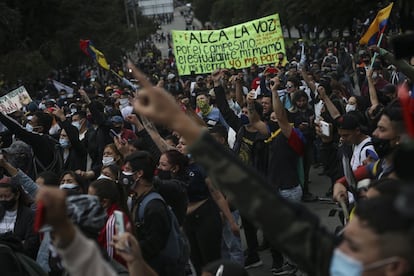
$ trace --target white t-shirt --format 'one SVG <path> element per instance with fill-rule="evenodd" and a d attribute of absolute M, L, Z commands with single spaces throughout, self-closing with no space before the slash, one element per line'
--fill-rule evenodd
<path fill-rule="evenodd" d="M 368 158 L 367 154 L 368 149 L 374 152 L 376 152 L 375 151 L 374 147 L 371 142 L 371 137 L 368 136 L 367 138 L 357 145 L 354 145 L 353 154 L 350 162 L 352 170 L 354 170 L 363 165 L 363 161 Z M 371 144 L 367 145 L 367 143 L 371 143 Z"/>

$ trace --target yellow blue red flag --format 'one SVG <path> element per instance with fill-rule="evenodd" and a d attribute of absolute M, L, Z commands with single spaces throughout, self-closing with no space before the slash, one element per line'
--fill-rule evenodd
<path fill-rule="evenodd" d="M 97 61 L 98 64 L 103 68 L 107 70 L 111 69 L 110 68 L 109 64 L 107 62 L 103 53 L 94 47 L 92 41 L 88 40 L 80 40 L 80 47 L 81 49 L 84 53 L 92 58 Z"/>
<path fill-rule="evenodd" d="M 359 42 L 362 45 L 369 44 L 367 45 L 372 45 L 376 44 L 382 32 L 384 32 L 386 26 L 393 6 L 393 2 L 386 7 L 380 10 L 375 18 L 365 33 L 361 38 Z"/>

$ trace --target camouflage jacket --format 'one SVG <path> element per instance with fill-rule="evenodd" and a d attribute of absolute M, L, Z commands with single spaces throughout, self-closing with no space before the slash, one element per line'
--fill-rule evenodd
<path fill-rule="evenodd" d="M 321 226 L 318 218 L 301 205 L 288 202 L 274 193 L 266 182 L 265 178 L 257 173 L 254 169 L 247 166 L 230 151 L 219 145 L 209 134 L 205 133 L 189 149 L 195 160 L 206 169 L 213 183 L 217 184 L 227 197 L 240 211 L 246 217 L 263 230 L 269 242 L 289 257 L 303 271 L 309 274 L 318 276 L 329 275 L 330 262 L 335 245 L 335 238 Z"/>

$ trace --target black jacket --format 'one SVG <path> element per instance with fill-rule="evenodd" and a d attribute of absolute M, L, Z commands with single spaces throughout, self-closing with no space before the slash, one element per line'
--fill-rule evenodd
<path fill-rule="evenodd" d="M 36 259 L 37 252 L 40 244 L 40 240 L 38 235 L 33 231 L 33 226 L 35 214 L 33 210 L 26 206 L 19 206 L 17 211 L 17 215 L 15 224 L 14 229 L 14 234 L 18 239 L 22 241 L 24 253 L 34 259 Z"/>
<path fill-rule="evenodd" d="M 71 144 L 71 146 L 69 149 L 69 154 L 66 160 L 63 164 L 63 170 L 72 170 L 74 171 L 79 169 L 85 171 L 86 169 L 87 151 L 83 143 L 79 139 L 79 134 L 77 128 L 72 125 L 68 120 L 59 123 L 60 127 L 65 130 Z M 62 148 L 62 159 L 64 150 Z"/>

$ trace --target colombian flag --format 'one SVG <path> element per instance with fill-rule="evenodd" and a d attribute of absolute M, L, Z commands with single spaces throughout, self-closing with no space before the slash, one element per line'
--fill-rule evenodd
<path fill-rule="evenodd" d="M 386 26 L 393 6 L 393 1 L 391 4 L 379 11 L 377 15 L 369 27 L 366 32 L 362 37 L 359 42 L 361 45 L 368 44 L 369 46 L 372 45 L 376 44 L 378 39 L 380 35 L 384 30 Z"/>
<path fill-rule="evenodd" d="M 111 69 L 110 68 L 102 52 L 101 52 L 93 46 L 93 45 L 92 41 L 88 40 L 80 40 L 80 47 L 81 49 L 84 53 L 92 58 L 97 61 L 98 64 L 103 68 L 107 70 Z"/>

